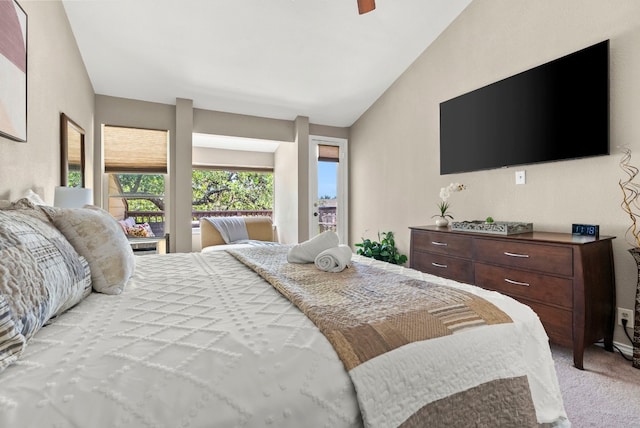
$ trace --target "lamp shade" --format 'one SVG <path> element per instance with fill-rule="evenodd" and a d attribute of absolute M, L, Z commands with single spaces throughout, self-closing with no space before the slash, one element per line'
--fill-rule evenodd
<path fill-rule="evenodd" d="M 80 208 L 87 204 L 93 204 L 92 189 L 76 187 L 56 187 L 54 195 L 54 206 L 61 208 Z"/>

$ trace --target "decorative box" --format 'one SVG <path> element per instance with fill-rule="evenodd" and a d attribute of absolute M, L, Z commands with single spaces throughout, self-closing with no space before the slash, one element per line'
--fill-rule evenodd
<path fill-rule="evenodd" d="M 491 234 L 508 235 L 532 232 L 533 230 L 533 223 L 515 222 L 503 222 L 499 221 L 491 223 L 487 223 L 483 221 L 478 220 L 474 221 L 451 222 L 451 230 L 456 231 L 460 231 L 484 233 Z"/>

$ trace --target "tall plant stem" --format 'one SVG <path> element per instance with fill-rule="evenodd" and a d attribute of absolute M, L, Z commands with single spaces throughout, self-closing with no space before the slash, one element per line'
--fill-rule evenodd
<path fill-rule="evenodd" d="M 627 148 L 623 149 L 624 155 L 620 162 L 621 169 L 630 177 L 624 181 L 619 179 L 619 185 L 623 193 L 623 200 L 621 204 L 622 209 L 628 214 L 631 220 L 632 224 L 627 230 L 625 237 L 629 243 L 635 247 L 640 247 L 640 232 L 638 229 L 636 216 L 640 215 L 640 208 L 638 205 L 638 197 L 640 194 L 640 187 L 633 182 L 639 171 L 636 167 L 630 164 L 631 154 L 631 150 Z M 635 242 L 629 241 L 629 234 L 632 235 Z"/>

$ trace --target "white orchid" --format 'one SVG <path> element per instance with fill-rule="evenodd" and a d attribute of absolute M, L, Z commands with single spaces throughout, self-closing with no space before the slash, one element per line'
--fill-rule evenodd
<path fill-rule="evenodd" d="M 439 211 L 440 209 L 440 214 L 432 217 L 448 217 L 452 219 L 454 218 L 447 212 L 450 205 L 447 200 L 453 192 L 459 192 L 467 188 L 465 185 L 460 183 L 450 183 L 449 185 L 440 189 L 440 197 L 443 201 L 438 204 Z"/>
<path fill-rule="evenodd" d="M 440 198 L 444 201 L 446 201 L 450 196 L 450 192 L 447 186 L 440 189 Z"/>

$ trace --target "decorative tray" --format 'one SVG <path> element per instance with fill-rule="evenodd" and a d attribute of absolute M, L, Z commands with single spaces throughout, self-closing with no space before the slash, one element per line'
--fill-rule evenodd
<path fill-rule="evenodd" d="M 533 230 L 533 223 L 515 222 L 501 222 L 499 221 L 491 223 L 487 223 L 484 221 L 477 220 L 473 221 L 451 222 L 451 230 L 456 231 L 462 231 L 484 233 L 491 234 L 508 235 L 532 232 Z"/>

